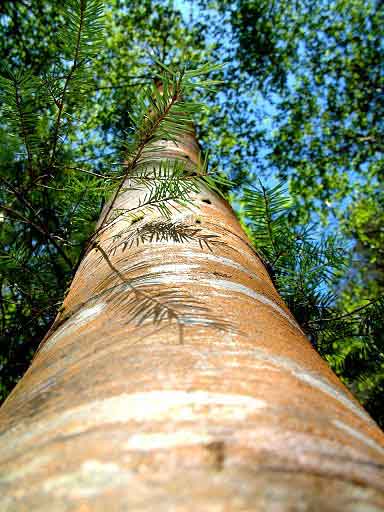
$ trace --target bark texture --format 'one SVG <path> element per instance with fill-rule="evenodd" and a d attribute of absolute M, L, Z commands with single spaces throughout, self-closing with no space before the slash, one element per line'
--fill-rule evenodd
<path fill-rule="evenodd" d="M 309 511 L 384 511 L 384 435 L 311 346 L 273 286 L 265 268 L 251 246 L 228 204 L 204 188 L 194 195 L 193 207 L 173 209 L 172 219 L 217 236 L 209 247 L 194 240 L 181 243 L 151 240 L 111 251 L 111 236 L 129 227 L 132 231 L 149 220 L 148 215 L 132 224 L 120 216 L 101 233 L 97 245 L 84 256 L 60 313 L 27 372 L 1 409 L 0 511 L 165 511 Z M 188 294 L 207 309 L 191 306 L 187 313 L 176 303 L 175 307 L 182 317 L 155 325 L 150 318 L 139 324 L 129 307 L 133 295 L 132 285 L 143 294 L 165 298 L 159 292 L 173 289 Z M 177 147 L 168 142 L 166 157 L 186 160 L 193 168 L 197 158 L 197 145 L 191 136 Z M 131 208 L 144 199 L 144 190 L 124 190 L 120 194 L 115 208 Z M 158 219 L 156 210 L 149 215 Z"/>

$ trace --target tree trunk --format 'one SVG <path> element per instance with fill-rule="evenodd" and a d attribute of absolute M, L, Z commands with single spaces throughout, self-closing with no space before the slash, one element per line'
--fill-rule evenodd
<path fill-rule="evenodd" d="M 133 233 L 149 221 L 161 218 L 156 210 L 128 221 L 118 210 L 141 204 L 146 193 L 141 189 L 122 191 L 109 216 L 109 228 L 101 230 L 96 243 L 83 259 L 60 312 L 29 369 L 1 409 L 1 444 L 0 509 L 6 511 L 265 511 L 384 511 L 384 439 L 381 431 L 314 350 L 277 293 L 264 266 L 255 253 L 229 205 L 212 192 L 202 188 L 194 194 L 194 206 L 173 208 L 171 220 L 189 232 L 184 243 L 147 237 L 131 245 Z M 193 137 L 186 137 L 183 144 L 168 143 L 164 153 L 150 158 L 185 159 L 193 169 L 199 154 Z"/>

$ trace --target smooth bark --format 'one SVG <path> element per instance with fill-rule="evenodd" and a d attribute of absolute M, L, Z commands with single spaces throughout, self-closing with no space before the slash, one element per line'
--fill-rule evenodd
<path fill-rule="evenodd" d="M 159 219 L 156 209 L 132 224 L 121 216 L 104 229 L 81 263 L 61 311 L 29 369 L 1 409 L 0 509 L 8 511 L 249 511 L 384 511 L 384 435 L 314 350 L 277 293 L 260 259 L 255 253 L 228 204 L 204 187 L 194 195 L 193 206 L 172 209 L 172 219 L 217 236 L 209 246 L 192 239 L 183 243 L 147 241 L 111 251 L 111 236 L 126 228 L 136 229 L 150 218 Z M 150 318 L 140 323 L 128 306 L 134 293 L 132 287 L 149 296 L 161 297 L 160 290 L 178 290 L 197 301 L 178 318 L 156 324 Z M 184 159 L 193 167 L 197 161 L 197 147 L 192 137 L 176 148 L 172 143 L 160 157 Z M 116 215 L 117 209 L 133 207 L 143 200 L 145 191 L 128 189 L 121 193 L 111 215 Z"/>

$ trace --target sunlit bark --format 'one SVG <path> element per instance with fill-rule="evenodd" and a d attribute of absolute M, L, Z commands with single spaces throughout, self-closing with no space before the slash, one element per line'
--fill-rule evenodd
<path fill-rule="evenodd" d="M 133 230 L 151 218 L 160 218 L 157 210 L 131 221 L 121 216 L 104 228 L 80 265 L 60 313 L 31 366 L 1 409 L 0 510 L 13 511 L 184 511 L 341 511 L 384 510 L 384 435 L 311 346 L 276 291 L 266 271 L 227 203 L 203 187 L 194 197 L 193 206 L 172 209 L 172 219 L 217 236 L 207 245 L 195 239 L 181 243 L 167 241 L 138 243 L 111 251 L 111 236 L 129 228 Z M 156 296 L 160 290 L 179 290 L 196 300 L 196 310 L 156 325 L 150 317 L 143 322 L 128 308 L 135 289 L 139 291 L 136 300 Z M 172 144 L 157 158 L 184 159 L 191 168 L 198 162 L 197 146 L 191 137 L 177 147 Z M 143 189 L 122 191 L 109 217 L 110 222 L 120 209 L 132 208 L 145 198 Z"/>

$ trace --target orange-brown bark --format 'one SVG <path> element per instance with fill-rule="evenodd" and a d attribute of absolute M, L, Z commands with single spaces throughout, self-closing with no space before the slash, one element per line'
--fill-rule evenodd
<path fill-rule="evenodd" d="M 135 229 L 146 221 L 160 217 L 156 210 L 132 225 L 122 215 L 101 231 L 97 242 L 82 261 L 60 313 L 31 366 L 1 409 L 0 510 L 13 511 L 301 511 L 384 511 L 384 435 L 311 346 L 277 292 L 228 204 L 204 188 L 194 195 L 193 206 L 174 209 L 171 218 L 218 236 L 209 247 L 192 240 L 183 243 L 147 241 L 111 251 L 111 236 L 126 228 Z M 139 325 L 126 306 L 133 294 L 132 287 L 151 297 L 161 290 L 180 290 L 206 306 L 206 312 L 198 307 L 182 317 L 155 325 L 150 318 Z M 198 151 L 192 137 L 183 145 L 168 144 L 165 157 L 185 159 L 196 165 Z M 143 198 L 144 190 L 126 190 L 121 193 L 114 208 L 131 208 Z"/>

